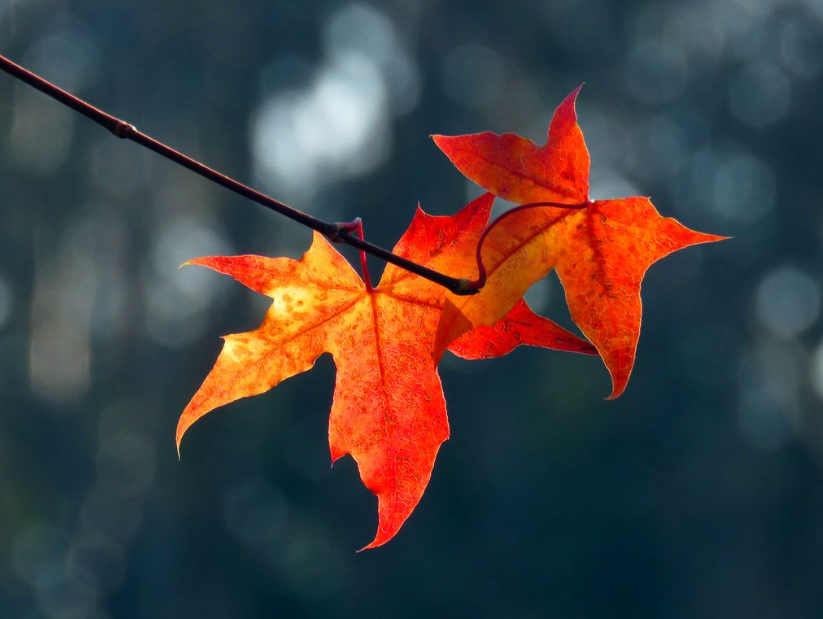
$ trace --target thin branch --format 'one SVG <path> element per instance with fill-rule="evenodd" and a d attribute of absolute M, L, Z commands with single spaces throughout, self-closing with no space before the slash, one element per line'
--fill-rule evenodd
<path fill-rule="evenodd" d="M 0 55 L 0 69 L 44 93 L 102 126 L 121 139 L 128 139 L 192 171 L 201 176 L 324 235 L 334 242 L 347 244 L 440 285 L 458 295 L 476 294 L 480 288 L 471 285 L 468 279 L 450 277 L 421 265 L 398 256 L 385 249 L 365 241 L 351 234 L 352 230 L 348 225 L 322 221 L 257 191 L 179 152 L 139 131 L 131 124 L 108 114 Z"/>

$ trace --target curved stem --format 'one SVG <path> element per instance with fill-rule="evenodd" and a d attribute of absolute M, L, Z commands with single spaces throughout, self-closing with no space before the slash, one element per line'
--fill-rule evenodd
<path fill-rule="evenodd" d="M 576 210 L 584 209 L 590 205 L 590 200 L 584 203 L 574 204 L 568 204 L 556 202 L 537 202 L 520 205 L 509 210 L 501 214 L 486 226 L 479 239 L 476 251 L 476 256 L 478 271 L 478 278 L 470 282 L 469 286 L 477 292 L 485 286 L 487 279 L 487 270 L 482 258 L 482 248 L 486 239 L 493 229 L 508 217 L 515 214 L 526 210 L 543 207 L 552 207 Z"/>
<path fill-rule="evenodd" d="M 400 257 L 385 249 L 367 242 L 351 234 L 352 230 L 346 228 L 346 224 L 337 224 L 320 220 L 257 191 L 183 154 L 137 130 L 133 125 L 108 114 L 6 58 L 0 54 L 0 69 L 42 92 L 107 129 L 117 137 L 130 140 L 180 165 L 201 176 L 324 235 L 334 242 L 344 243 L 402 268 L 442 286 L 459 295 L 477 294 L 479 288 L 470 286 L 469 279 L 451 277 Z"/>

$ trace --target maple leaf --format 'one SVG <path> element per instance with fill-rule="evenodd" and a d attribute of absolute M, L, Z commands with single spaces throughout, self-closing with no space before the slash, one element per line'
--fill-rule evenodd
<path fill-rule="evenodd" d="M 253 332 L 226 336 L 224 346 L 210 374 L 182 413 L 176 433 L 178 447 L 188 428 L 203 415 L 234 400 L 263 393 L 287 378 L 310 369 L 321 354 L 330 352 L 338 369 L 329 426 L 329 442 L 332 461 L 350 453 L 356 461 L 363 482 L 378 498 L 378 531 L 367 549 L 379 546 L 393 537 L 418 503 L 429 480 L 438 449 L 449 435 L 445 403 L 434 357 L 435 336 L 445 298 L 445 289 L 389 263 L 378 287 L 371 291 L 346 260 L 317 232 L 310 250 L 299 260 L 253 256 L 199 258 L 189 262 L 232 276 L 248 287 L 273 299 L 262 326 Z M 411 224 L 395 248 L 397 254 L 417 262 L 457 273 L 472 261 L 480 233 L 488 220 L 493 196 L 485 194 L 451 217 L 429 216 L 419 208 Z M 525 343 L 587 352 L 587 343 L 532 313 L 524 304 L 484 334 L 466 334 L 457 352 L 468 358 L 483 358 L 481 339 L 499 349 Z"/>
<path fill-rule="evenodd" d="M 520 345 L 527 345 L 583 354 L 596 355 L 597 351 L 593 345 L 569 332 L 550 320 L 534 313 L 522 298 L 502 319 L 490 326 L 480 325 L 471 329 L 449 345 L 448 350 L 458 356 L 467 360 L 488 359 L 496 358 L 507 354 Z"/>
<path fill-rule="evenodd" d="M 634 364 L 642 317 L 640 293 L 642 278 L 650 265 L 670 253 L 694 244 L 717 241 L 727 238 L 692 231 L 671 218 L 662 218 L 647 197 L 590 201 L 589 196 L 589 155 L 574 109 L 579 87 L 562 102 L 551 121 L 546 145 L 540 146 L 518 135 L 486 133 L 450 137 L 433 135 L 436 144 L 464 175 L 497 196 L 518 203 L 553 202 L 578 206 L 574 209 L 544 207 L 522 210 L 502 219 L 488 234 L 481 254 L 489 277 L 481 293 L 470 298 L 450 295 L 439 329 L 436 346 L 438 352 L 471 327 L 492 324 L 507 312 L 533 283 L 555 268 L 564 287 L 571 317 L 599 352 L 610 373 L 613 387 L 610 399 L 619 396 L 625 389 Z"/>

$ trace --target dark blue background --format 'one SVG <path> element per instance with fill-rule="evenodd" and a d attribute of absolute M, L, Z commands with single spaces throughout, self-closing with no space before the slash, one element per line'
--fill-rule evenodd
<path fill-rule="evenodd" d="M 823 355 L 821 322 L 823 4 L 814 0 L 452 2 L 425 0 L 366 3 L 191 0 L 93 3 L 80 0 L 0 0 L 0 51 L 175 147 L 310 213 L 330 220 L 364 218 L 369 239 L 390 247 L 410 222 L 417 200 L 432 214 L 452 213 L 480 191 L 461 177 L 427 136 L 509 130 L 542 142 L 553 108 L 584 80 L 578 111 L 592 156 L 592 197 L 651 195 L 660 212 L 702 231 L 735 236 L 733 241 L 686 250 L 651 268 L 644 285 L 645 317 L 635 374 L 624 397 L 607 403 L 608 375 L 597 359 L 524 348 L 499 361 L 467 363 L 448 357 L 440 367 L 453 428 L 419 508 L 389 546 L 359 554 L 376 526 L 375 502 L 348 458 L 329 470 L 326 431 L 334 371 L 330 358 L 265 395 L 236 403 L 202 421 L 189 433 L 179 463 L 172 443 L 176 419 L 220 351 L 219 335 L 257 328 L 267 300 L 205 269 L 176 269 L 187 258 L 221 252 L 300 256 L 310 233 L 106 132 L 9 77 L 0 74 L 0 616 L 18 618 L 354 616 L 655 617 L 814 617 L 823 609 L 823 486 L 821 482 Z M 528 294 L 534 308 L 568 325 L 561 289 L 553 277 Z"/>

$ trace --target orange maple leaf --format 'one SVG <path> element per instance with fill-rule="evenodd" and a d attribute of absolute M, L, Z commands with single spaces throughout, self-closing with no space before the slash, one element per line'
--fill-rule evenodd
<path fill-rule="evenodd" d="M 535 314 L 530 308 L 522 298 L 504 318 L 490 326 L 478 325 L 451 343 L 447 349 L 458 356 L 468 360 L 491 359 L 506 355 L 520 345 L 536 346 L 551 349 L 593 355 L 597 354 L 595 347 L 546 318 Z"/>
<path fill-rule="evenodd" d="M 435 337 L 445 298 L 445 289 L 389 263 L 378 287 L 371 291 L 346 260 L 317 232 L 312 245 L 301 260 L 252 256 L 198 258 L 191 262 L 231 276 L 250 288 L 274 300 L 261 327 L 253 332 L 225 336 L 225 343 L 213 369 L 181 415 L 176 434 L 178 449 L 183 435 L 194 422 L 214 409 L 238 399 L 266 392 L 287 378 L 310 369 L 323 352 L 331 353 L 338 371 L 329 425 L 329 440 L 332 462 L 348 453 L 355 457 L 363 483 L 378 497 L 378 531 L 367 548 L 377 547 L 391 539 L 416 507 L 429 480 L 438 449 L 449 435 L 445 403 L 434 357 Z M 428 216 L 419 208 L 409 228 L 394 249 L 398 255 L 457 275 L 471 263 L 481 231 L 488 221 L 493 195 L 485 194 L 451 217 Z M 490 357 L 483 341 L 501 340 L 490 345 L 501 354 L 521 343 L 592 353 L 593 349 L 586 342 L 534 314 L 523 303 L 496 325 L 479 334 L 467 333 L 457 345 L 457 353 L 468 358 Z"/>
<path fill-rule="evenodd" d="M 464 175 L 497 196 L 517 203 L 552 202 L 574 205 L 575 209 L 543 207 L 513 212 L 491 229 L 481 250 L 488 277 L 482 292 L 470 298 L 450 295 L 439 329 L 436 347 L 439 352 L 461 334 L 478 325 L 490 325 L 507 313 L 533 283 L 555 269 L 564 287 L 571 317 L 599 352 L 612 377 L 612 399 L 624 392 L 633 366 L 640 331 L 642 311 L 640 292 L 642 279 L 649 266 L 666 255 L 690 245 L 717 241 L 727 238 L 692 231 L 671 218 L 662 218 L 647 197 L 590 201 L 589 196 L 589 154 L 574 110 L 579 87 L 560 104 L 551 122 L 546 145 L 539 146 L 519 135 L 484 133 L 451 137 L 435 135 L 433 140 Z"/>

